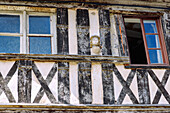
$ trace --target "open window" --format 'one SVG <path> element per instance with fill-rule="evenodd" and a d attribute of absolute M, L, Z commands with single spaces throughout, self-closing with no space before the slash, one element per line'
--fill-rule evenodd
<path fill-rule="evenodd" d="M 168 64 L 167 55 L 165 47 L 164 39 L 161 32 L 161 27 L 160 22 L 158 18 L 138 18 L 124 17 L 124 20 L 127 38 L 130 56 L 130 60 L 132 65 L 134 64 L 151 65 L 163 65 Z"/>

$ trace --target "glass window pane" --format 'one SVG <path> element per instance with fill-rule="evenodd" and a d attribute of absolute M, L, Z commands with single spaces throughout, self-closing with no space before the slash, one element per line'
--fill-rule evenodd
<path fill-rule="evenodd" d="M 158 35 L 146 35 L 146 37 L 148 48 L 160 48 L 160 44 Z"/>
<path fill-rule="evenodd" d="M 157 29 L 155 20 L 145 20 L 143 21 L 144 25 L 145 33 L 157 33 Z"/>
<path fill-rule="evenodd" d="M 142 33 L 140 21 L 140 19 L 128 18 L 123 19 L 125 20 L 125 26 L 127 38 L 129 48 L 130 56 L 131 64 L 147 64 L 147 60 L 146 55 L 144 44 Z"/>
<path fill-rule="evenodd" d="M 13 33 L 20 33 L 20 16 L 18 15 L 0 15 L 0 32 Z"/>
<path fill-rule="evenodd" d="M 51 37 L 29 37 L 29 41 L 30 45 L 29 48 L 30 46 L 30 54 L 51 54 Z"/>
<path fill-rule="evenodd" d="M 163 63 L 163 60 L 161 50 L 149 50 L 149 55 L 151 64 L 158 63 Z"/>
<path fill-rule="evenodd" d="M 34 34 L 50 34 L 50 17 L 48 16 L 29 16 L 29 33 Z"/>
<path fill-rule="evenodd" d="M 0 53 L 20 53 L 20 37 L 5 36 L 0 36 Z"/>

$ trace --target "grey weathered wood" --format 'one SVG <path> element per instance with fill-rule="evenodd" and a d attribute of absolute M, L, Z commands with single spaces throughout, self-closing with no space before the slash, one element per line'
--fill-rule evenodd
<path fill-rule="evenodd" d="M 78 66 L 79 66 L 78 69 L 79 69 L 78 71 L 78 75 L 79 91 L 79 98 L 80 104 L 91 104 L 92 102 L 92 90 L 91 75 L 91 63 L 79 63 Z"/>
<path fill-rule="evenodd" d="M 160 100 L 162 94 L 160 90 L 158 89 L 154 97 L 152 104 L 158 104 Z M 161 82 L 163 86 L 165 86 L 169 78 L 170 72 L 170 70 L 166 70 L 166 72 L 165 72 Z"/>
<path fill-rule="evenodd" d="M 159 89 L 162 93 L 165 98 L 168 102 L 170 105 L 170 95 L 169 94 L 161 83 L 158 78 L 152 70 L 148 70 L 148 72 L 150 76 L 153 80 Z"/>
<path fill-rule="evenodd" d="M 18 61 L 16 61 L 11 68 L 7 74 L 5 78 L 4 79 L 2 75 L 0 71 L 0 95 L 1 95 L 3 91 L 6 95 L 9 101 L 9 102 L 13 103 L 16 102 L 16 101 L 13 96 L 12 93 L 9 88 L 8 85 L 7 85 L 15 73 L 18 67 Z"/>
<path fill-rule="evenodd" d="M 77 12 L 77 33 L 78 49 L 78 54 L 83 55 L 90 55 L 90 44 L 89 29 L 89 17 L 88 10 L 84 9 L 78 9 Z"/>
<path fill-rule="evenodd" d="M 57 8 L 57 24 L 68 25 L 68 9 L 66 8 Z"/>
<path fill-rule="evenodd" d="M 116 20 L 115 16 L 117 15 L 111 14 L 110 15 L 110 22 L 111 26 L 110 24 L 110 29 L 111 35 L 110 33 L 111 39 L 111 44 L 112 56 L 121 56 L 120 53 L 120 49 L 119 40 L 117 32 L 117 30 L 120 30 L 118 29 L 117 28 L 116 22 L 115 18 Z"/>
<path fill-rule="evenodd" d="M 80 26 L 89 26 L 89 14 L 87 9 L 77 9 L 77 25 Z"/>
<path fill-rule="evenodd" d="M 28 59 L 34 61 L 40 61 L 44 62 L 44 61 L 48 62 L 50 61 L 54 62 L 58 61 L 63 62 L 92 62 L 92 61 L 95 62 L 104 62 L 111 63 L 124 64 L 124 63 L 128 64 L 129 62 L 129 58 L 127 57 L 111 56 L 106 56 L 90 55 L 66 55 L 50 54 L 20 54 L 18 57 L 18 54 L 0 54 L 0 60 L 26 60 Z M 170 68 L 167 66 L 155 66 L 151 68 L 157 67 L 158 69 L 159 67 L 166 68 Z M 142 68 L 147 68 L 143 66 Z"/>
<path fill-rule="evenodd" d="M 169 30 L 170 26 L 170 12 L 169 14 L 167 13 L 166 13 L 161 17 L 162 25 L 163 33 L 165 40 L 166 47 L 168 55 L 169 60 L 170 58 L 170 28 Z"/>
<path fill-rule="evenodd" d="M 131 70 L 131 71 L 128 76 L 126 82 L 128 86 L 129 88 L 131 84 L 133 79 L 134 79 L 134 78 L 136 71 L 137 70 Z M 119 96 L 117 100 L 117 104 L 122 104 L 124 99 L 125 99 L 126 94 L 125 90 L 126 90 L 124 86 L 123 89 L 121 91 Z"/>
<path fill-rule="evenodd" d="M 140 104 L 150 104 L 151 103 L 150 98 L 149 85 L 148 78 L 148 74 L 146 70 L 139 69 L 138 71 L 137 69 L 137 79 L 138 87 L 139 101 Z"/>
<path fill-rule="evenodd" d="M 119 41 L 118 39 L 119 43 L 119 44 L 121 56 L 128 56 L 127 44 L 126 33 L 123 21 L 123 19 L 122 15 L 118 14 L 116 15 L 115 16 L 116 26 L 118 37 Z"/>
<path fill-rule="evenodd" d="M 109 27 L 110 25 L 110 14 L 109 10 L 105 10 L 101 9 L 99 11 L 99 22 L 100 26 Z"/>
<path fill-rule="evenodd" d="M 66 28 L 58 27 L 57 30 L 57 49 L 58 49 L 57 53 L 60 54 L 68 54 L 69 52 L 68 45 L 69 47 L 68 42 L 68 28 Z"/>
<path fill-rule="evenodd" d="M 69 63 L 65 62 L 59 62 L 58 65 L 58 102 L 61 104 L 69 104 L 70 102 L 70 97 L 69 82 Z"/>
<path fill-rule="evenodd" d="M 69 53 L 69 49 L 67 48 L 69 47 L 68 43 L 69 45 L 68 40 L 68 9 L 64 8 L 57 8 L 57 53 L 60 54 L 67 54 Z"/>
<path fill-rule="evenodd" d="M 111 45 L 110 30 L 110 15 L 109 10 L 101 10 L 103 9 L 99 10 L 99 17 L 100 31 L 100 38 L 102 49 L 101 48 L 102 55 L 112 55 L 111 50 Z"/>
<path fill-rule="evenodd" d="M 44 80 L 48 83 L 46 84 L 49 85 L 55 75 L 57 71 L 57 64 L 55 63 L 48 74 L 46 80 Z M 43 87 L 41 87 L 34 100 L 33 103 L 39 103 L 45 92 Z M 54 103 L 55 103 L 55 102 L 54 101 Z"/>
<path fill-rule="evenodd" d="M 129 87 L 128 83 L 126 82 L 118 70 L 114 64 L 113 69 L 113 71 L 116 76 L 123 87 L 124 89 L 124 93 L 125 91 L 126 95 L 127 93 L 133 103 L 134 104 L 138 104 L 139 103 L 137 99 Z"/>
<path fill-rule="evenodd" d="M 32 61 L 26 60 L 20 60 L 18 66 L 19 64 L 18 75 L 18 102 L 21 103 L 31 103 L 31 89 L 32 85 L 31 87 L 32 81 L 32 76 L 31 72 L 32 68 Z"/>
<path fill-rule="evenodd" d="M 48 82 L 47 84 L 48 81 L 44 80 L 44 79 L 38 68 L 35 64 L 34 62 L 32 65 L 32 69 L 35 75 L 41 86 L 42 90 L 41 89 L 39 90 L 44 91 L 44 94 L 45 92 L 47 96 L 51 103 L 57 103 L 56 100 L 56 99 L 48 86 Z M 39 102 L 38 98 L 39 99 L 41 99 L 41 95 L 40 94 L 42 93 L 38 93 L 37 96 L 39 96 L 35 98 L 37 99 L 33 101 L 35 102 Z"/>
<path fill-rule="evenodd" d="M 113 64 L 105 63 L 103 63 L 102 66 L 102 76 L 103 90 L 103 96 L 104 104 L 113 104 L 115 103 L 114 88 L 113 73 Z"/>

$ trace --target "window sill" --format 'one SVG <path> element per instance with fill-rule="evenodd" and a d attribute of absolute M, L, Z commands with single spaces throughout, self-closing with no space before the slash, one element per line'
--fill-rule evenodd
<path fill-rule="evenodd" d="M 54 62 L 59 62 L 57 61 L 64 62 L 96 62 L 107 63 L 124 64 L 129 64 L 129 58 L 127 57 L 111 56 L 105 56 L 89 55 L 66 55 L 50 54 L 21 54 L 5 53 L 0 53 L 0 60 L 28 60 L 37 61 Z"/>
<path fill-rule="evenodd" d="M 170 69 L 170 65 L 166 64 L 162 65 L 139 65 L 141 66 L 137 65 L 139 66 L 135 65 L 125 65 L 125 68 L 128 69 Z"/>

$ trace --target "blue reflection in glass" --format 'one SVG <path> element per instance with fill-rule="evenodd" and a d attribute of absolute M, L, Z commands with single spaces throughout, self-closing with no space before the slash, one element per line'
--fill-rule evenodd
<path fill-rule="evenodd" d="M 20 37 L 5 36 L 0 36 L 0 53 L 20 53 Z"/>
<path fill-rule="evenodd" d="M 149 50 L 149 55 L 151 64 L 157 63 L 161 63 L 162 64 L 163 63 L 161 50 Z"/>
<path fill-rule="evenodd" d="M 51 37 L 29 37 L 30 47 L 29 45 L 30 49 L 30 54 L 51 54 Z"/>
<path fill-rule="evenodd" d="M 34 34 L 50 34 L 50 17 L 48 16 L 29 16 L 29 33 Z"/>
<path fill-rule="evenodd" d="M 20 33 L 20 16 L 16 15 L 0 15 L 0 32 L 13 33 Z"/>
<path fill-rule="evenodd" d="M 160 48 L 160 44 L 158 35 L 146 35 L 147 42 L 148 48 Z"/>
<path fill-rule="evenodd" d="M 157 33 L 157 29 L 155 20 L 145 20 L 143 21 L 144 25 L 145 33 Z"/>

